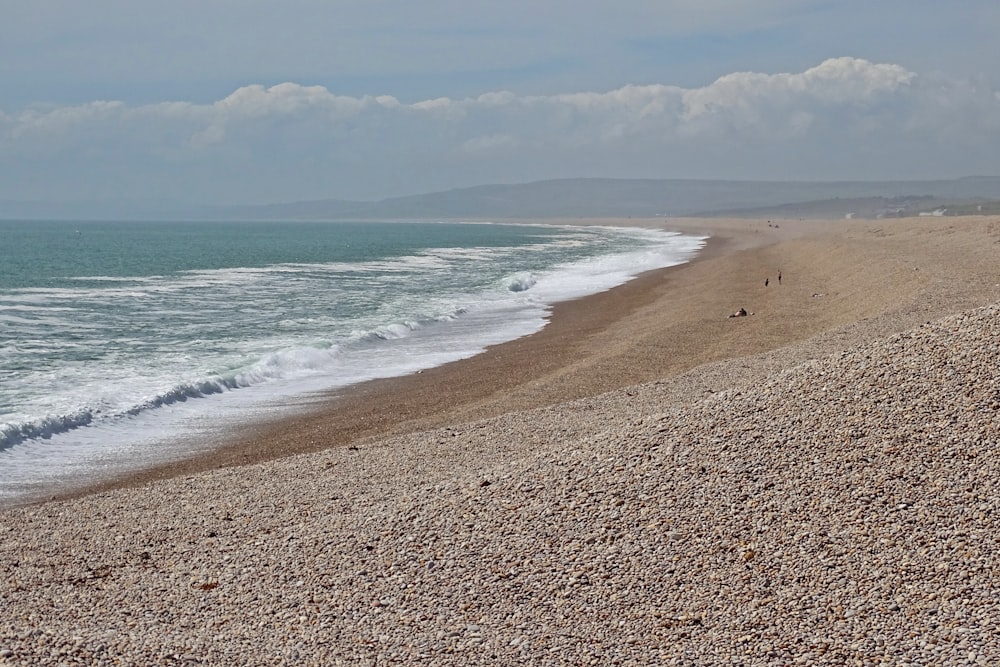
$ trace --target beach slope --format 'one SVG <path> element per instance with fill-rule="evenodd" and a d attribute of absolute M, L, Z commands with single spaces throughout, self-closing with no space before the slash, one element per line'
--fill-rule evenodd
<path fill-rule="evenodd" d="M 558 307 L 543 333 L 488 350 L 474 359 L 325 399 L 306 415 L 244 433 L 216 455 L 78 497 L 0 513 L 0 660 L 15 664 L 723 664 L 992 664 L 1000 660 L 1000 543 L 1000 468 L 996 453 L 1000 424 L 1000 219 L 981 217 L 866 221 L 640 221 L 714 237 L 698 261 L 640 277 L 625 287 Z M 753 315 L 727 317 L 742 306 Z"/>

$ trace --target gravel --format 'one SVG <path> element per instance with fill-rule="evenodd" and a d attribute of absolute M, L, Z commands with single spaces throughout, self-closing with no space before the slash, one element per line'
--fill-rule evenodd
<path fill-rule="evenodd" d="M 994 304 L 818 357 L 812 342 L 756 358 L 708 365 L 686 375 L 549 408 L 344 448 L 7 511 L 0 515 L 0 663 L 31 665 L 204 664 L 278 665 L 477 664 L 854 665 L 999 664 L 1000 654 L 1000 468 L 996 454 L 1000 422 L 1000 306 Z"/>

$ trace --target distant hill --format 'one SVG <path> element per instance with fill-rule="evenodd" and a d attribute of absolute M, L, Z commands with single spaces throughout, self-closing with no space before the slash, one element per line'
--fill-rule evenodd
<path fill-rule="evenodd" d="M 260 206 L 212 209 L 211 216 L 243 219 L 499 219 L 577 217 L 631 217 L 728 215 L 754 217 L 840 217 L 850 214 L 863 217 L 907 212 L 913 214 L 951 203 L 975 204 L 983 201 L 1000 199 L 1000 177 L 974 177 L 950 180 L 914 181 L 798 182 L 624 179 L 560 179 L 508 185 L 487 185 L 371 202 L 327 200 Z"/>
<path fill-rule="evenodd" d="M 947 209 L 954 200 L 927 195 L 923 196 L 839 198 L 785 204 L 754 208 L 701 212 L 691 217 L 712 217 L 802 219 L 827 219 L 845 217 L 872 218 L 916 216 L 923 212 Z"/>
<path fill-rule="evenodd" d="M 950 180 L 806 182 L 626 179 L 564 179 L 502 185 L 487 185 L 374 201 L 318 200 L 253 206 L 185 207 L 176 205 L 103 202 L 76 203 L 0 202 L 0 218 L 58 218 L 119 217 L 124 219 L 351 220 L 500 220 L 504 219 L 687 216 L 727 215 L 746 217 L 869 217 L 912 214 L 944 207 L 973 212 L 986 203 L 991 211 L 1000 197 L 1000 177 L 970 177 Z"/>

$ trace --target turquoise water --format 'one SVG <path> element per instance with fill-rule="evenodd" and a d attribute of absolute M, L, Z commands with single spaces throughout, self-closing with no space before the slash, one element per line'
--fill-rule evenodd
<path fill-rule="evenodd" d="M 230 222 L 0 222 L 0 498 L 19 498 L 191 453 L 204 444 L 204 425 L 296 403 L 295 397 L 375 378 L 400 375 L 477 354 L 488 346 L 541 329 L 551 303 L 608 289 L 640 272 L 685 261 L 704 241 L 654 230 L 489 224 Z"/>

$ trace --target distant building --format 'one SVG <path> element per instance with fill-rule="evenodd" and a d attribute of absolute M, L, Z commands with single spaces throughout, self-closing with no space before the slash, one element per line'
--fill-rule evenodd
<path fill-rule="evenodd" d="M 918 215 L 921 217 L 943 217 L 946 213 L 946 208 L 940 208 L 930 212 L 920 212 Z"/>

